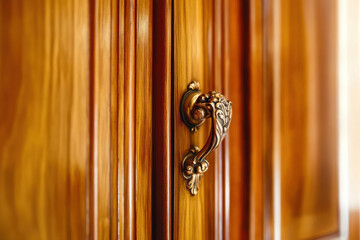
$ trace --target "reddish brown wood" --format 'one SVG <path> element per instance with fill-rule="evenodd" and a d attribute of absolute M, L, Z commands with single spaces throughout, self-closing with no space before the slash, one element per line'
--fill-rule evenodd
<path fill-rule="evenodd" d="M 244 127 L 249 127 L 250 153 L 250 222 L 250 239 L 264 239 L 264 185 L 265 181 L 264 176 L 264 148 L 263 144 L 264 134 L 263 122 L 264 124 L 263 105 L 264 84 L 263 77 L 263 34 L 262 30 L 263 8 L 264 6 L 261 0 L 250 1 L 249 10 L 250 14 L 249 29 L 250 38 L 249 43 L 250 48 L 249 59 L 249 65 L 250 71 L 248 77 L 249 84 L 247 85 L 249 93 L 249 107 L 248 111 L 249 117 L 249 125 Z"/>
<path fill-rule="evenodd" d="M 153 177 L 153 184 L 152 225 L 153 230 L 152 235 L 153 239 L 171 239 L 172 234 L 171 230 L 172 218 L 172 185 L 171 140 L 171 116 L 172 112 L 171 103 L 171 25 L 171 0 L 162 0 L 160 1 L 154 1 L 153 32 L 153 57 L 156 61 L 153 62 L 153 111 L 152 115 L 153 123 Z"/>
<path fill-rule="evenodd" d="M 229 161 L 229 174 L 230 179 L 229 202 L 229 220 L 228 227 L 229 239 L 249 239 L 249 199 L 250 195 L 249 190 L 249 162 L 249 139 L 248 128 L 249 124 L 248 115 L 248 84 L 247 70 L 248 64 L 249 43 L 248 22 L 249 24 L 248 6 L 243 2 L 227 2 L 225 5 L 225 21 L 224 25 L 225 29 L 225 39 L 224 44 L 225 64 L 224 69 L 225 93 L 233 103 L 233 113 L 231 129 L 225 143 L 229 145 L 227 150 Z"/>

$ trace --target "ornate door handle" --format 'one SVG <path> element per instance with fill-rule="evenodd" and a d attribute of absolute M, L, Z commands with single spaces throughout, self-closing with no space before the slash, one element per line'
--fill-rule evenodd
<path fill-rule="evenodd" d="M 232 115 L 232 104 L 230 101 L 226 100 L 224 96 L 214 91 L 204 94 L 200 92 L 200 86 L 198 82 L 192 81 L 188 86 L 187 92 L 183 96 L 181 102 L 181 117 L 184 123 L 189 127 L 191 132 L 196 132 L 206 119 L 207 118 L 211 118 L 212 123 L 210 135 L 204 146 L 201 150 L 196 146 L 192 145 L 189 151 L 185 156 L 182 162 L 182 169 L 184 178 L 187 180 L 186 186 L 190 191 L 192 195 L 196 195 L 199 188 L 199 182 L 202 176 L 207 170 L 209 166 L 209 162 L 205 158 L 219 146 L 228 130 Z"/>

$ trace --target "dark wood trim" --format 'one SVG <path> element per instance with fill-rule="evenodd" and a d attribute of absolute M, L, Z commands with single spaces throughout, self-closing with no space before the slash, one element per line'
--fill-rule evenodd
<path fill-rule="evenodd" d="M 153 14 L 153 102 L 153 112 L 152 116 L 153 120 L 153 177 L 153 193 L 152 197 L 153 217 L 153 228 L 152 235 L 153 239 L 171 239 L 172 207 L 172 189 L 171 178 L 172 180 L 171 151 L 171 114 L 172 110 L 171 103 L 171 15 L 171 0 L 161 0 L 159 1 L 154 1 Z"/>

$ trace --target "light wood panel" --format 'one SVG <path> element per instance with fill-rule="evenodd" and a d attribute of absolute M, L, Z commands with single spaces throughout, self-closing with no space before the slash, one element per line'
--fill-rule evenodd
<path fill-rule="evenodd" d="M 223 81 L 224 71 L 224 50 L 223 46 L 224 18 L 224 3 L 220 1 L 174 1 L 174 26 L 173 75 L 173 116 L 174 158 L 174 229 L 174 239 L 215 239 L 227 237 L 228 209 L 228 194 L 226 186 L 229 182 L 229 176 L 223 173 L 230 170 L 227 162 L 226 145 L 221 146 L 218 150 L 209 155 L 207 159 L 210 163 L 210 167 L 201 180 L 199 191 L 196 196 L 192 196 L 185 186 L 185 180 L 182 175 L 181 168 L 181 161 L 190 148 L 190 144 L 194 144 L 202 148 L 210 132 L 210 122 L 206 122 L 197 133 L 191 133 L 181 120 L 179 110 L 181 97 L 186 90 L 189 83 L 193 80 L 200 82 L 201 90 L 206 93 L 211 90 L 226 91 L 226 86 Z"/>
<path fill-rule="evenodd" d="M 181 168 L 181 161 L 189 149 L 191 143 L 201 147 L 205 142 L 205 132 L 209 130 L 208 126 L 202 126 L 201 131 L 195 134 L 190 134 L 189 130 L 182 121 L 179 112 L 175 110 L 180 108 L 180 99 L 187 88 L 187 84 L 194 80 L 199 81 L 203 90 L 205 83 L 203 78 L 204 74 L 204 54 L 205 50 L 203 44 L 204 41 L 203 36 L 204 27 L 203 22 L 203 12 L 204 8 L 202 0 L 194 1 L 174 1 L 174 43 L 174 66 L 173 91 L 174 111 L 173 115 L 174 127 L 174 156 L 173 158 L 174 164 L 174 239 L 202 239 L 209 237 L 209 231 L 214 228 L 214 220 L 207 216 L 215 209 L 206 207 L 209 202 L 214 200 L 213 196 L 208 198 L 206 196 L 209 192 L 208 184 L 213 185 L 213 174 L 214 170 L 211 166 L 208 171 L 201 181 L 199 191 L 196 197 L 192 196 L 185 186 L 185 180 L 182 175 Z M 209 159 L 212 167 L 213 160 Z"/>
<path fill-rule="evenodd" d="M 200 82 L 202 88 L 204 87 L 203 72 L 203 53 L 204 51 L 202 43 L 203 39 L 202 33 L 203 29 L 203 18 L 202 20 L 203 8 L 202 1 L 192 1 L 191 3 L 182 1 L 174 1 L 174 81 L 173 85 L 174 93 L 174 109 L 179 109 L 181 96 L 185 91 L 189 82 L 194 79 Z M 202 179 L 199 191 L 197 197 L 192 197 L 185 186 L 185 181 L 182 176 L 181 169 L 181 160 L 188 150 L 192 141 L 198 145 L 205 143 L 200 141 L 200 134 L 191 136 L 189 129 L 181 122 L 180 115 L 175 110 L 173 114 L 174 124 L 174 217 L 174 239 L 199 239 L 204 238 L 206 231 L 206 225 L 209 227 L 214 225 L 208 223 L 209 219 L 204 218 L 212 209 L 205 209 L 205 185 L 210 183 L 209 175 Z M 186 37 L 191 35 L 191 38 Z"/>
<path fill-rule="evenodd" d="M 82 239 L 86 238 L 86 179 L 89 154 L 89 41 L 89 7 L 87 1 L 0 1 L 0 110 L 1 114 L 0 133 L 0 239 Z"/>
<path fill-rule="evenodd" d="M 110 61 L 111 75 L 111 90 L 110 94 L 111 98 L 110 120 L 111 134 L 111 142 L 110 149 L 111 147 L 110 176 L 110 211 L 111 215 L 110 224 L 110 239 L 120 239 L 119 235 L 123 212 L 120 212 L 120 201 L 119 197 L 120 187 L 120 180 L 123 176 L 120 171 L 121 167 L 123 149 L 123 145 L 119 144 L 121 138 L 119 129 L 123 121 L 122 113 L 119 112 L 123 110 L 121 103 L 123 102 L 123 77 L 118 73 L 123 72 L 123 66 L 118 66 L 121 64 L 120 57 L 123 59 L 123 48 L 122 41 L 119 36 L 121 26 L 120 25 L 120 16 L 124 16 L 120 9 L 123 6 L 121 1 L 115 0 L 111 0 L 111 40 L 110 51 L 111 57 Z"/>
<path fill-rule="evenodd" d="M 136 56 L 136 71 L 135 90 L 136 94 L 135 101 L 136 116 L 135 121 L 135 147 L 136 169 L 136 219 L 136 238 L 141 239 L 150 239 L 152 228 L 151 220 L 152 218 L 152 163 L 152 108 L 152 56 L 152 1 L 138 0 L 136 3 Z"/>

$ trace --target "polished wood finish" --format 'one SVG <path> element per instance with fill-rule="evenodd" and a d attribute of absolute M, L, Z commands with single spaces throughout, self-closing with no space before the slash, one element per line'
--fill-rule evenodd
<path fill-rule="evenodd" d="M 152 143 L 152 72 L 152 58 L 153 54 L 152 49 L 152 2 L 145 0 L 138 0 L 136 4 L 136 71 L 135 90 L 136 94 L 135 103 L 136 114 L 135 123 L 135 147 L 136 169 L 135 175 L 136 179 L 136 239 L 145 239 L 150 238 L 152 229 L 152 201 Z"/>
<path fill-rule="evenodd" d="M 214 184 L 214 178 L 213 157 L 208 160 L 211 166 L 201 181 L 199 190 L 196 196 L 191 195 L 185 186 L 185 180 L 182 175 L 181 164 L 182 159 L 188 151 L 191 143 L 202 147 L 205 142 L 206 134 L 209 133 L 209 124 L 203 126 L 198 133 L 192 135 L 180 117 L 180 100 L 187 87 L 191 80 L 195 80 L 199 82 L 202 90 L 207 87 L 204 77 L 204 62 L 207 58 L 203 57 L 206 52 L 203 45 L 204 37 L 203 13 L 204 9 L 203 2 L 199 0 L 188 2 L 178 0 L 173 2 L 174 16 L 174 52 L 173 63 L 174 65 L 173 92 L 174 111 L 173 115 L 174 127 L 173 133 L 174 141 L 174 155 L 173 159 L 174 163 L 174 232 L 174 239 L 200 239 L 211 238 L 214 234 L 214 219 L 210 217 L 214 209 L 214 191 L 210 189 Z"/>
<path fill-rule="evenodd" d="M 121 137 L 124 151 L 123 162 L 119 171 L 124 173 L 120 183 L 120 188 L 123 192 L 120 191 L 120 210 L 123 214 L 123 218 L 120 222 L 120 239 L 144 239 L 151 238 L 152 230 L 152 152 L 151 144 L 152 140 L 152 53 L 152 1 L 138 1 L 130 1 L 120 2 L 120 6 L 125 8 L 121 12 L 125 13 L 120 20 L 120 26 L 124 27 L 120 35 L 120 42 L 123 43 L 125 48 L 123 65 L 124 73 L 124 97 L 120 103 L 125 111 L 120 114 L 124 117 L 123 125 L 119 127 L 120 131 L 119 136 Z"/>
<path fill-rule="evenodd" d="M 243 47 L 236 50 L 236 43 L 229 43 L 236 53 L 231 52 L 235 63 L 240 61 L 244 72 L 229 71 L 240 79 L 240 83 L 233 80 L 230 84 L 235 87 L 230 89 L 230 96 L 235 98 L 240 106 L 234 105 L 235 132 L 241 133 L 237 136 L 230 130 L 230 159 L 231 165 L 230 190 L 230 237 L 234 239 L 242 238 L 247 239 L 310 239 L 339 235 L 340 226 L 339 213 L 338 145 L 337 72 L 337 15 L 336 1 L 270 1 L 265 3 L 261 1 L 242 2 L 239 10 L 233 9 L 228 16 L 241 18 L 243 23 L 232 31 L 239 33 L 229 36 L 235 39 L 242 34 Z M 241 166 L 233 160 L 235 154 L 242 156 L 243 161 Z M 243 119 L 239 119 L 236 109 L 241 112 Z M 241 178 L 248 187 L 239 183 Z M 244 96 L 236 96 L 236 92 L 241 92 Z M 249 225 L 240 224 L 249 220 Z"/>
<path fill-rule="evenodd" d="M 152 232 L 152 133 L 154 111 L 164 112 L 164 109 L 152 110 L 152 47 L 152 1 L 124 1 L 106 0 L 101 1 L 38 1 L 31 3 L 24 1 L 0 2 L 1 19 L 0 60 L 1 96 L 3 100 L 0 107 L 5 116 L 1 119 L 0 184 L 1 188 L 0 207 L 2 213 L 0 219 L 0 239 L 85 239 L 142 239 L 151 238 Z M 164 123 L 170 124 L 170 120 L 165 118 Z M 169 178 L 166 186 L 172 186 Z M 155 185 L 156 190 L 163 187 Z"/>
<path fill-rule="evenodd" d="M 281 208 L 273 210 L 279 212 L 281 219 L 281 238 L 286 239 L 311 239 L 333 234 L 339 231 L 338 153 L 337 118 L 338 114 L 337 105 L 337 54 L 336 50 L 337 42 L 337 14 L 336 1 L 293 1 L 289 3 L 281 2 L 281 9 L 273 14 L 279 18 L 274 35 L 279 34 L 273 42 L 278 45 L 282 54 L 275 56 L 274 81 L 278 88 L 279 98 L 277 102 L 278 114 L 277 119 L 279 127 L 274 130 L 274 134 L 279 140 L 279 149 L 280 159 L 279 164 L 274 167 L 274 174 L 279 174 L 280 180 L 279 187 L 281 191 Z"/>
<path fill-rule="evenodd" d="M 249 182 L 250 170 L 250 154 L 249 117 L 249 95 L 248 88 L 249 84 L 248 75 L 249 63 L 248 59 L 249 55 L 249 24 L 248 14 L 249 5 L 238 1 L 225 5 L 225 22 L 224 27 L 228 29 L 225 34 L 226 37 L 224 43 L 227 49 L 225 53 L 227 57 L 225 69 L 225 74 L 224 79 L 227 85 L 227 95 L 233 103 L 233 114 L 231 128 L 228 134 L 228 144 L 230 188 L 229 209 L 229 222 L 228 227 L 229 239 L 249 239 L 249 232 L 250 226 L 249 222 L 250 194 L 250 186 Z"/>
<path fill-rule="evenodd" d="M 172 174 L 171 119 L 173 109 L 171 106 L 171 55 L 172 9 L 172 5 L 170 0 L 162 0 L 160 1 L 154 1 L 153 10 L 153 59 L 156 59 L 153 63 L 153 103 L 152 101 L 153 112 L 152 116 L 153 122 L 152 126 L 153 132 L 153 176 L 152 207 L 153 215 L 152 222 L 153 226 L 152 239 L 171 239 L 172 235 Z"/>
<path fill-rule="evenodd" d="M 264 148 L 264 109 L 264 105 L 263 96 L 264 92 L 263 51 L 263 8 L 264 6 L 262 0 L 255 0 L 250 2 L 249 9 L 250 14 L 249 19 L 249 45 L 250 51 L 248 57 L 250 71 L 248 77 L 249 84 L 247 85 L 249 94 L 248 111 L 249 116 L 248 125 L 244 128 L 249 128 L 250 168 L 249 185 L 250 183 L 250 217 L 249 221 L 250 227 L 249 233 L 250 239 L 264 239 L 264 209 L 265 205 L 264 194 L 265 173 L 264 171 L 265 167 L 264 158 L 265 153 Z"/>
<path fill-rule="evenodd" d="M 337 133 L 337 86 L 336 69 L 337 65 L 336 46 L 336 1 L 270 1 L 265 5 L 260 1 L 253 1 L 250 6 L 250 50 L 250 124 L 251 147 L 250 206 L 250 239 L 266 238 L 297 239 L 312 239 L 337 234 L 339 230 L 339 211 Z"/>
<path fill-rule="evenodd" d="M 192 133 L 181 120 L 179 111 L 181 98 L 186 90 L 188 84 L 193 80 L 198 81 L 203 92 L 215 90 L 221 93 L 226 90 L 226 84 L 223 79 L 224 73 L 224 58 L 223 37 L 225 20 L 224 15 L 224 1 L 193 1 L 189 2 L 181 1 L 174 1 L 174 12 L 173 16 L 174 20 L 173 61 L 174 66 L 173 91 L 174 127 L 173 131 L 174 143 L 174 190 L 174 239 L 212 239 L 227 238 L 228 234 L 227 226 L 228 220 L 228 194 L 226 186 L 229 182 L 229 175 L 225 175 L 229 168 L 226 151 L 226 142 L 207 158 L 210 166 L 200 182 L 199 191 L 196 196 L 192 196 L 185 186 L 185 180 L 182 175 L 181 161 L 190 148 L 190 143 L 202 148 L 210 132 L 210 122 L 205 122 L 197 133 Z"/>
<path fill-rule="evenodd" d="M 90 178 L 93 178 L 93 185 L 89 185 L 93 188 L 94 205 L 89 207 L 93 209 L 94 226 L 93 224 L 90 234 L 90 238 L 99 239 L 110 238 L 110 224 L 112 215 L 110 211 L 111 202 L 110 198 L 111 192 L 111 187 L 110 170 L 111 162 L 117 160 L 112 158 L 112 145 L 111 104 L 112 79 L 111 72 L 111 26 L 111 5 L 109 0 L 104 1 L 92 2 L 92 13 L 94 17 L 93 22 L 93 29 L 94 39 L 92 40 L 93 54 L 91 60 L 93 63 L 92 83 L 91 87 L 93 100 L 92 109 L 92 142 L 93 140 L 92 148 L 92 166 Z"/>
<path fill-rule="evenodd" d="M 89 112 L 89 22 L 88 1 L 38 1 L 0 1 L 0 109 L 1 113 L 0 132 L 0 233 L 1 239 L 85 239 L 87 230 L 86 225 L 87 213 L 87 168 L 90 155 L 89 140 L 90 135 Z"/>
<path fill-rule="evenodd" d="M 341 236 L 341 213 L 339 198 L 338 120 L 337 39 L 337 0 L 303 1 L 299 0 L 243 1 L 166 0 L 152 1 L 141 0 L 61 1 L 32 0 L 0 1 L 0 111 L 2 115 L 0 125 L 0 239 L 275 239 L 309 239 Z M 210 168 L 201 180 L 198 195 L 192 196 L 186 188 L 181 169 L 181 161 L 193 143 L 202 148 L 210 133 L 210 121 L 206 122 L 196 134 L 190 132 L 180 118 L 180 100 L 191 80 L 199 81 L 203 93 L 215 89 L 233 102 L 233 117 L 229 133 L 221 147 L 208 157 Z M 349 172 L 350 208 L 348 215 L 350 240 L 359 237 L 359 191 L 354 191 L 357 179 L 356 122 L 358 114 L 353 109 L 351 128 Z M 357 84 L 349 88 L 351 109 L 355 108 Z"/>
<path fill-rule="evenodd" d="M 124 118 L 124 125 L 122 129 L 123 138 L 124 152 L 123 164 L 124 174 L 123 185 L 124 183 L 124 193 L 119 195 L 123 197 L 124 203 L 123 207 L 124 211 L 124 231 L 121 236 L 125 239 L 135 239 L 135 205 L 136 207 L 135 198 L 135 181 L 136 177 L 135 172 L 135 134 L 134 130 L 135 118 L 135 53 L 135 31 L 136 18 L 135 20 L 136 9 L 135 0 L 133 0 L 124 2 L 124 35 L 119 37 L 124 37 L 124 46 L 125 50 L 124 57 L 124 103 L 123 101 L 124 110 L 123 114 Z"/>

